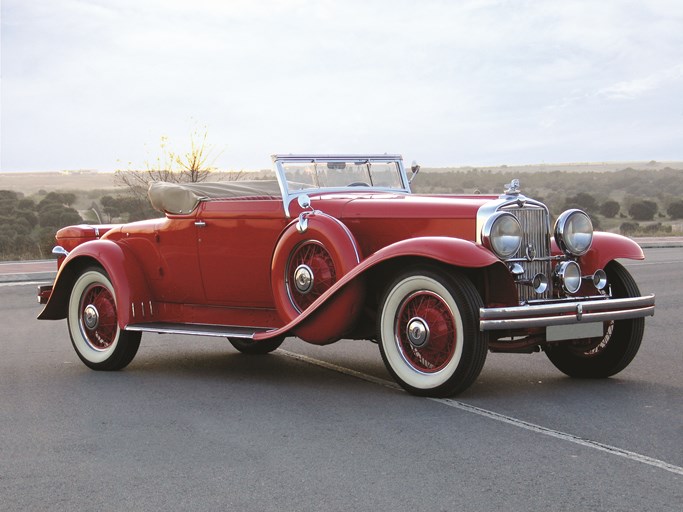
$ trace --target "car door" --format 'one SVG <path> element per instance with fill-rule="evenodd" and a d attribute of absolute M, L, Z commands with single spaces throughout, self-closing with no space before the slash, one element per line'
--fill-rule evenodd
<path fill-rule="evenodd" d="M 188 304 L 201 304 L 206 300 L 201 278 L 197 250 L 197 229 L 195 215 L 185 216 L 172 216 L 161 221 L 150 235 L 150 243 L 158 247 L 158 260 L 154 266 L 150 261 L 146 266 L 146 272 L 152 286 L 156 300 L 164 302 Z"/>
<path fill-rule="evenodd" d="M 202 280 L 206 297 L 208 303 L 232 307 L 273 308 L 273 302 L 270 275 L 270 268 L 273 251 L 278 238 L 287 223 L 280 199 L 227 199 L 202 202 L 197 217 L 197 243 Z"/>

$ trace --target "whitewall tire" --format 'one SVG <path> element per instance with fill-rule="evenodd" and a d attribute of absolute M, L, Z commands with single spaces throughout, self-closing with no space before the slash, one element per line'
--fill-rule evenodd
<path fill-rule="evenodd" d="M 72 344 L 79 358 L 89 367 L 95 370 L 119 370 L 131 362 L 138 350 L 142 333 L 121 331 L 118 324 L 117 307 L 114 288 L 106 272 L 98 267 L 90 267 L 80 274 L 72 289 L 69 301 L 67 321 Z"/>
<path fill-rule="evenodd" d="M 478 316 L 482 301 L 474 285 L 465 277 L 457 273 L 446 273 L 430 267 L 417 267 L 406 272 L 388 286 L 380 303 L 378 318 L 378 332 L 381 355 L 389 371 L 402 387 L 413 394 L 431 396 L 451 396 L 469 387 L 479 374 L 484 363 L 487 351 L 486 337 L 478 330 Z"/>

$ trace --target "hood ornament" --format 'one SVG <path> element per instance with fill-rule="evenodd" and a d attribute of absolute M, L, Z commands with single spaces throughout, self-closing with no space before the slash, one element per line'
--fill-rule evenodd
<path fill-rule="evenodd" d="M 506 189 L 505 190 L 505 194 L 508 195 L 519 195 L 521 191 L 520 186 L 520 180 L 518 179 L 513 179 L 510 183 L 505 185 Z"/>

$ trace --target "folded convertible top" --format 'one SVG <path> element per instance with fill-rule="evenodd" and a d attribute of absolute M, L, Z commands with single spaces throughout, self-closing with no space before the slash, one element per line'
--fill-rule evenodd
<path fill-rule="evenodd" d="M 164 182 L 151 182 L 148 193 L 152 206 L 159 211 L 172 214 L 189 214 L 196 208 L 199 202 L 214 199 L 244 198 L 251 197 L 278 199 L 282 196 L 277 180 L 253 180 L 251 181 L 217 182 L 187 183 L 183 184 Z"/>

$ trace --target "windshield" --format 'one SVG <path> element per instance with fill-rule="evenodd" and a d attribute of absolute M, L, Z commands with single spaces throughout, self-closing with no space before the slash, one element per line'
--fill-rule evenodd
<path fill-rule="evenodd" d="M 314 189 L 336 189 L 348 187 L 371 187 L 376 188 L 404 190 L 405 186 L 398 163 L 394 160 L 380 161 L 366 161 L 347 161 L 281 162 L 282 168 L 288 191 L 293 192 Z"/>
<path fill-rule="evenodd" d="M 321 192 L 352 192 L 375 191 L 410 194 L 410 185 L 406 175 L 401 156 L 385 154 L 379 155 L 366 155 L 362 154 L 348 155 L 277 154 L 272 156 L 283 197 L 285 215 L 290 216 L 289 204 L 298 197 Z"/>

